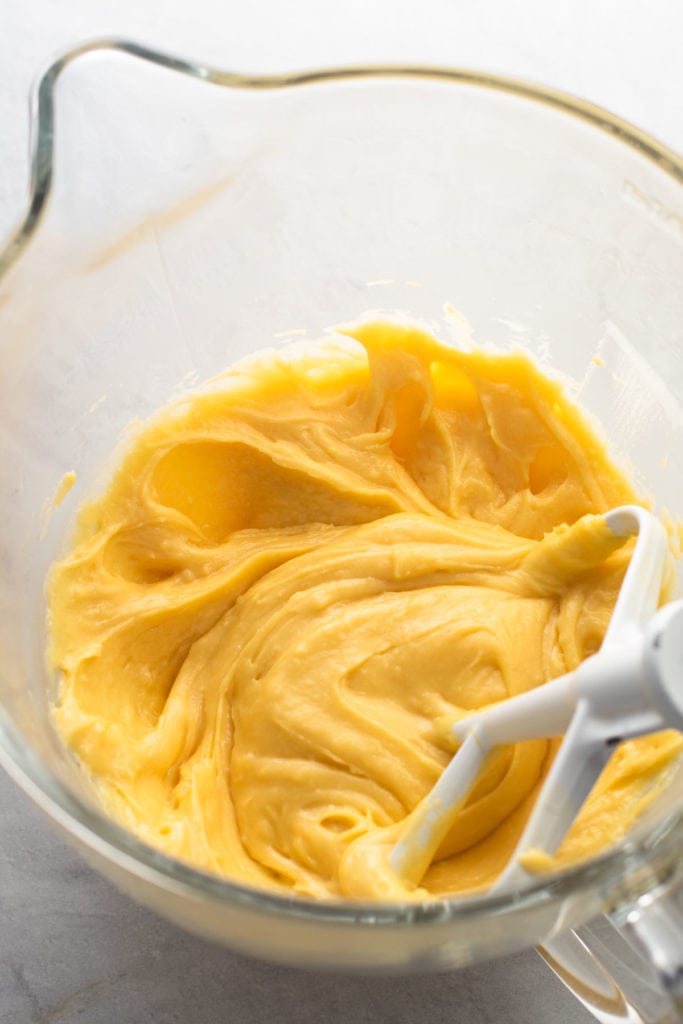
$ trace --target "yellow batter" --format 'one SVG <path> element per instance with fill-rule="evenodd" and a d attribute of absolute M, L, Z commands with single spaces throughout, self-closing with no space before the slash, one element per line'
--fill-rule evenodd
<path fill-rule="evenodd" d="M 55 722 L 95 781 L 109 811 L 151 844 L 184 860 L 248 884 L 317 897 L 401 895 L 359 865 L 363 837 L 403 819 L 433 784 L 450 758 L 439 722 L 525 690 L 573 668 L 600 646 L 629 553 L 589 544 L 572 559 L 558 558 L 556 527 L 637 499 L 564 392 L 522 356 L 453 352 L 414 328 L 375 322 L 353 330 L 354 339 L 288 363 L 273 357 L 227 374 L 214 388 L 165 410 L 139 430 L 104 495 L 82 509 L 72 549 L 49 575 L 51 662 L 64 679 Z M 455 893 L 489 884 L 506 864 L 557 742 L 534 741 L 501 750 L 480 781 L 421 885 L 432 894 Z M 621 744 L 558 855 L 560 864 L 587 856 L 622 834 L 655 793 L 662 771 L 683 748 L 679 735 L 669 732 Z"/>

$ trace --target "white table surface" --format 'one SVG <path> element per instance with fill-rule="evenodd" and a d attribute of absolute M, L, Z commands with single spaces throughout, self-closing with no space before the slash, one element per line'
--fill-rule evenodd
<path fill-rule="evenodd" d="M 0 0 L 0 240 L 9 230 L 21 209 L 27 181 L 27 93 L 34 74 L 55 52 L 81 39 L 107 35 L 125 36 L 234 70 L 268 71 L 327 64 L 391 61 L 429 62 L 486 69 L 556 86 L 602 104 L 683 152 L 683 4 L 678 0 L 353 0 L 333 5 L 316 0 L 114 0 Z M 591 1019 L 531 952 L 463 971 L 432 977 L 373 979 L 294 971 L 250 961 L 187 935 L 132 902 L 90 871 L 6 776 L 0 773 L 0 1024 L 237 1024 L 374 1022 L 392 1024 L 517 1024 L 580 1024 Z"/>

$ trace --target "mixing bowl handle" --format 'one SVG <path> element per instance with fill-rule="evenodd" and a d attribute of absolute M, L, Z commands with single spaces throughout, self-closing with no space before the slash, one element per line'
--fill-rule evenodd
<path fill-rule="evenodd" d="M 606 915 L 577 930 L 570 930 L 553 937 L 537 948 L 541 957 L 563 983 L 601 1024 L 671 1024 L 683 1020 L 683 870 L 641 898 L 629 907 L 611 915 Z"/>

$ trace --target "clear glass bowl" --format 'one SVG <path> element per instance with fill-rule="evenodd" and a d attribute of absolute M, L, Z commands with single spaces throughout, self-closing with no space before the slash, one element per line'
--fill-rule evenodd
<path fill-rule="evenodd" d="M 481 74 L 428 68 L 357 68 L 255 79 L 195 66 L 121 42 L 99 42 L 72 51 L 42 76 L 33 99 L 33 177 L 27 214 L 0 256 L 0 481 L 4 513 L 0 539 L 0 761 L 98 868 L 131 894 L 184 926 L 252 954 L 287 963 L 373 970 L 445 968 L 533 945 L 607 910 L 617 919 L 643 912 L 642 894 L 675 891 L 683 838 L 683 785 L 677 781 L 629 837 L 603 856 L 551 880 L 540 880 L 516 898 L 496 896 L 406 905 L 320 904 L 258 892 L 202 873 L 150 849 L 103 815 L 89 786 L 52 731 L 49 714 L 55 684 L 45 669 L 45 571 L 65 540 L 76 506 L 104 480 L 108 460 L 130 421 L 150 413 L 188 384 L 206 379 L 249 352 L 296 337 L 318 338 L 327 327 L 373 310 L 402 311 L 457 345 L 469 329 L 476 341 L 506 348 L 523 345 L 566 380 L 585 409 L 599 418 L 615 452 L 661 509 L 683 517 L 683 162 L 656 142 L 605 112 L 555 92 Z M 70 469 L 78 473 L 77 485 L 59 507 L 47 500 Z"/>

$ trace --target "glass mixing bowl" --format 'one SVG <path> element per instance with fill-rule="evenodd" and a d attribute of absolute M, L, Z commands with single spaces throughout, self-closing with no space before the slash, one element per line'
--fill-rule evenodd
<path fill-rule="evenodd" d="M 453 967 L 543 942 L 547 959 L 597 1015 L 630 1011 L 596 960 L 596 926 L 579 937 L 570 930 L 604 912 L 601 959 L 612 977 L 639 950 L 636 979 L 654 964 L 659 985 L 674 991 L 680 979 L 683 784 L 679 776 L 629 837 L 591 862 L 532 884 L 520 894 L 395 905 L 315 903 L 254 891 L 193 869 L 149 848 L 102 813 L 88 782 L 55 736 L 48 713 L 56 688 L 45 667 L 45 573 L 67 536 L 76 506 L 104 480 L 109 457 L 128 425 L 247 353 L 297 337 L 316 339 L 330 326 L 373 310 L 402 311 L 457 345 L 468 336 L 504 348 L 523 346 L 566 381 L 584 408 L 599 419 L 617 457 L 630 467 L 639 487 L 674 518 L 683 514 L 683 162 L 649 137 L 597 108 L 551 91 L 482 74 L 429 68 L 357 68 L 253 78 L 194 65 L 123 42 L 101 41 L 74 49 L 45 72 L 34 90 L 32 180 L 27 212 L 0 255 L 0 477 L 4 524 L 0 532 L 0 762 L 96 866 L 135 897 L 188 928 L 245 952 L 285 963 L 368 970 L 411 970 Z M 74 470 L 78 481 L 62 504 L 52 499 L 64 473 Z M 615 923 L 629 939 L 628 952 L 615 952 Z"/>

